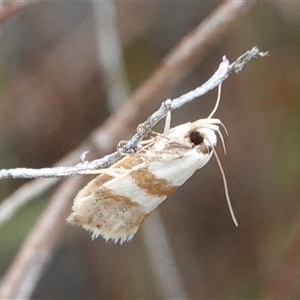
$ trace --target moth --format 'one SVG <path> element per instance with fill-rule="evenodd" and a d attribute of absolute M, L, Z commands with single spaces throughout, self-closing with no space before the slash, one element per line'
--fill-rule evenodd
<path fill-rule="evenodd" d="M 170 129 L 170 114 L 167 115 L 164 133 L 155 135 L 152 139 L 143 143 L 140 150 L 123 158 L 107 169 L 97 170 L 100 174 L 86 185 L 77 195 L 74 201 L 71 214 L 66 221 L 73 225 L 79 225 L 92 233 L 92 239 L 102 236 L 106 241 L 110 240 L 122 243 L 131 240 L 141 225 L 153 210 L 193 175 L 195 171 L 205 166 L 214 153 L 223 177 L 226 197 L 234 223 L 237 224 L 230 202 L 225 175 L 215 149 L 217 142 L 217 133 L 221 139 L 225 151 L 224 139 L 220 131 L 220 125 L 226 129 L 220 120 L 212 117 L 219 103 L 219 96 L 216 106 L 208 118 L 201 119 L 183 124 Z"/>

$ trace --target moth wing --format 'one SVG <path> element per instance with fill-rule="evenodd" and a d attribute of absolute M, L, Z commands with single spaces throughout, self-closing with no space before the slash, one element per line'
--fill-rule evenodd
<path fill-rule="evenodd" d="M 131 240 L 141 224 L 154 209 L 188 179 L 189 179 L 198 168 L 200 160 L 207 157 L 197 151 L 177 149 L 178 150 L 162 149 L 164 150 L 154 151 L 149 150 L 124 158 L 110 167 L 115 169 L 118 168 L 124 172 L 115 177 L 104 174 L 98 176 L 90 182 L 79 192 L 74 201 L 73 212 L 67 220 L 72 224 L 80 225 L 87 230 L 91 231 L 93 239 L 100 235 L 105 239 L 123 242 Z"/>
<path fill-rule="evenodd" d="M 93 238 L 100 235 L 107 240 L 111 239 L 115 241 L 125 242 L 131 239 L 152 210 L 164 200 L 175 188 L 169 186 L 167 180 L 156 180 L 155 175 L 148 172 L 147 168 L 157 162 L 151 161 L 145 162 L 144 157 L 134 157 L 130 156 L 113 165 L 112 168 L 121 167 L 124 172 L 115 178 L 105 174 L 99 175 L 91 181 L 79 192 L 74 201 L 73 212 L 67 220 L 72 224 L 81 225 L 87 230 L 91 231 Z"/>

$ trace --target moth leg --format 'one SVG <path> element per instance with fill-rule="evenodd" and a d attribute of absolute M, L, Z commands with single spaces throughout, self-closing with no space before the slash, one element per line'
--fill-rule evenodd
<path fill-rule="evenodd" d="M 121 151 L 122 147 L 124 147 L 128 142 L 129 141 L 122 140 L 117 144 L 117 148 L 116 149 L 121 156 L 125 156 L 129 154 L 131 153 L 126 153 Z M 134 151 L 133 153 L 135 153 Z"/>
<path fill-rule="evenodd" d="M 123 157 L 127 157 L 132 155 L 135 153 L 127 153 L 120 151 L 118 151 L 121 156 Z"/>
<path fill-rule="evenodd" d="M 85 151 L 81 154 L 80 159 L 82 163 L 84 163 L 88 162 L 86 159 L 86 157 L 89 153 L 89 151 Z"/>
<path fill-rule="evenodd" d="M 163 133 L 159 133 L 152 131 L 151 133 L 158 137 L 163 138 L 169 140 L 171 139 Z"/>
<path fill-rule="evenodd" d="M 144 127 L 145 122 L 141 123 L 137 126 L 136 132 L 137 131 L 138 132 L 143 125 Z"/>
<path fill-rule="evenodd" d="M 149 145 L 149 144 L 153 144 L 155 141 L 155 139 L 153 138 L 149 138 L 151 139 L 143 140 L 138 144 L 143 145 L 143 148 Z"/>
<path fill-rule="evenodd" d="M 119 149 L 123 147 L 128 141 L 122 140 L 117 144 L 117 149 Z"/>
<path fill-rule="evenodd" d="M 162 159 L 162 154 L 160 153 L 156 153 L 158 154 L 152 154 L 150 157 L 149 154 L 140 154 L 140 157 L 146 160 L 145 161 L 149 160 L 152 161 L 161 161 Z M 182 158 L 182 154 L 171 154 L 163 153 L 163 159 L 166 161 L 174 160 Z"/>
<path fill-rule="evenodd" d="M 165 125 L 164 128 L 163 135 L 166 136 L 169 134 L 170 127 L 171 123 L 171 111 L 168 111 L 166 115 Z"/>

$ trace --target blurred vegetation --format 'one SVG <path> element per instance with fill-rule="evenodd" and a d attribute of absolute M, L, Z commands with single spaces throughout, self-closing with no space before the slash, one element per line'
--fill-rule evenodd
<path fill-rule="evenodd" d="M 296 237 L 299 219 L 300 179 L 300 74 L 300 2 L 265 2 L 261 1 L 232 29 L 214 49 L 210 49 L 199 66 L 168 97 L 175 97 L 198 86 L 212 74 L 225 54 L 232 60 L 255 45 L 270 52 L 270 57 L 253 61 L 239 75 L 233 75 L 224 83 L 220 109 L 216 113 L 230 131 L 226 141 L 228 156 L 220 155 L 226 174 L 233 205 L 240 224 L 239 228 L 234 228 L 227 209 L 220 173 L 214 161 L 194 176 L 159 208 L 166 227 L 188 297 L 196 299 L 257 299 L 263 293 L 269 280 L 280 269 L 286 251 Z M 103 75 L 98 62 L 92 6 L 89 2 L 45 2 L 31 5 L 8 20 L 1 27 L 0 50 L 0 142 L 1 168 L 49 166 L 80 144 L 92 129 L 100 125 L 109 115 L 103 84 Z M 141 230 L 132 242 L 119 247 L 98 239 L 92 242 L 87 233 L 78 228 L 72 230 L 60 246 L 52 262 L 38 286 L 33 299 L 95 298 L 99 299 L 160 298 L 160 289 L 144 245 Z M 133 90 L 137 88 L 171 49 L 219 4 L 215 1 L 181 2 L 116 2 L 118 25 L 123 47 L 128 80 Z M 0 230 L 0 275 L 4 274 L 14 255 L 45 205 L 48 194 L 31 202 Z M 173 113 L 173 126 L 207 116 L 214 104 L 217 93 L 213 92 Z M 23 182 L 8 180 L 0 183 L 1 201 Z M 299 277 L 289 297 L 296 299 L 300 297 Z"/>

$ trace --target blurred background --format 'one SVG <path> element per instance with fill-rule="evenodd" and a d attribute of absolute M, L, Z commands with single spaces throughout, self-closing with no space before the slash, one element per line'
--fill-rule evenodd
<path fill-rule="evenodd" d="M 233 207 L 239 222 L 238 229 L 233 224 L 226 203 L 221 175 L 215 160 L 200 170 L 159 207 L 156 213 L 150 216 L 132 241 L 121 246 L 107 243 L 101 238 L 91 241 L 90 235 L 80 228 L 70 227 L 53 253 L 53 257 L 32 295 L 32 299 L 149 299 L 157 298 L 226 299 L 257 299 L 272 292 L 272 280 L 283 270 L 287 271 L 285 278 L 293 278 L 288 284 L 288 298 L 300 299 L 299 258 L 300 192 L 300 2 L 261 2 L 255 5 L 212 47 L 205 54 L 192 73 L 177 85 L 167 97 L 174 98 L 197 87 L 212 75 L 224 54 L 232 61 L 255 45 L 270 53 L 269 57 L 250 62 L 240 74 L 233 74 L 223 84 L 221 103 L 216 116 L 223 121 L 230 134 L 226 137 L 227 155 L 223 156 L 221 146 L 218 151 L 226 174 Z M 0 28 L 0 168 L 29 167 L 39 168 L 50 166 L 74 149 L 83 141 L 115 111 L 124 105 L 126 98 L 115 99 L 108 87 L 109 83 L 105 62 L 99 56 L 99 49 L 108 45 L 98 40 L 106 17 L 115 22 L 122 55 L 123 70 L 119 75 L 127 82 L 121 88 L 124 95 L 137 89 L 172 49 L 222 2 L 215 1 L 181 2 L 159 1 L 107 2 L 108 8 L 104 4 L 89 1 L 75 2 L 51 2 L 31 3 L 3 22 Z M 0 276 L 4 275 L 18 250 L 46 205 L 52 190 L 27 205 L 12 219 L 0 229 Z M 172 113 L 172 126 L 208 116 L 216 101 L 217 91 L 214 91 Z M 1 201 L 25 181 L 7 180 L 0 183 Z M 151 245 L 151 228 L 158 222 L 163 225 L 164 242 Z M 177 294 L 168 293 L 167 282 Z M 160 266 L 168 271 L 161 277 Z M 286 291 L 286 281 L 279 282 Z M 163 130 L 161 122 L 155 130 Z"/>

